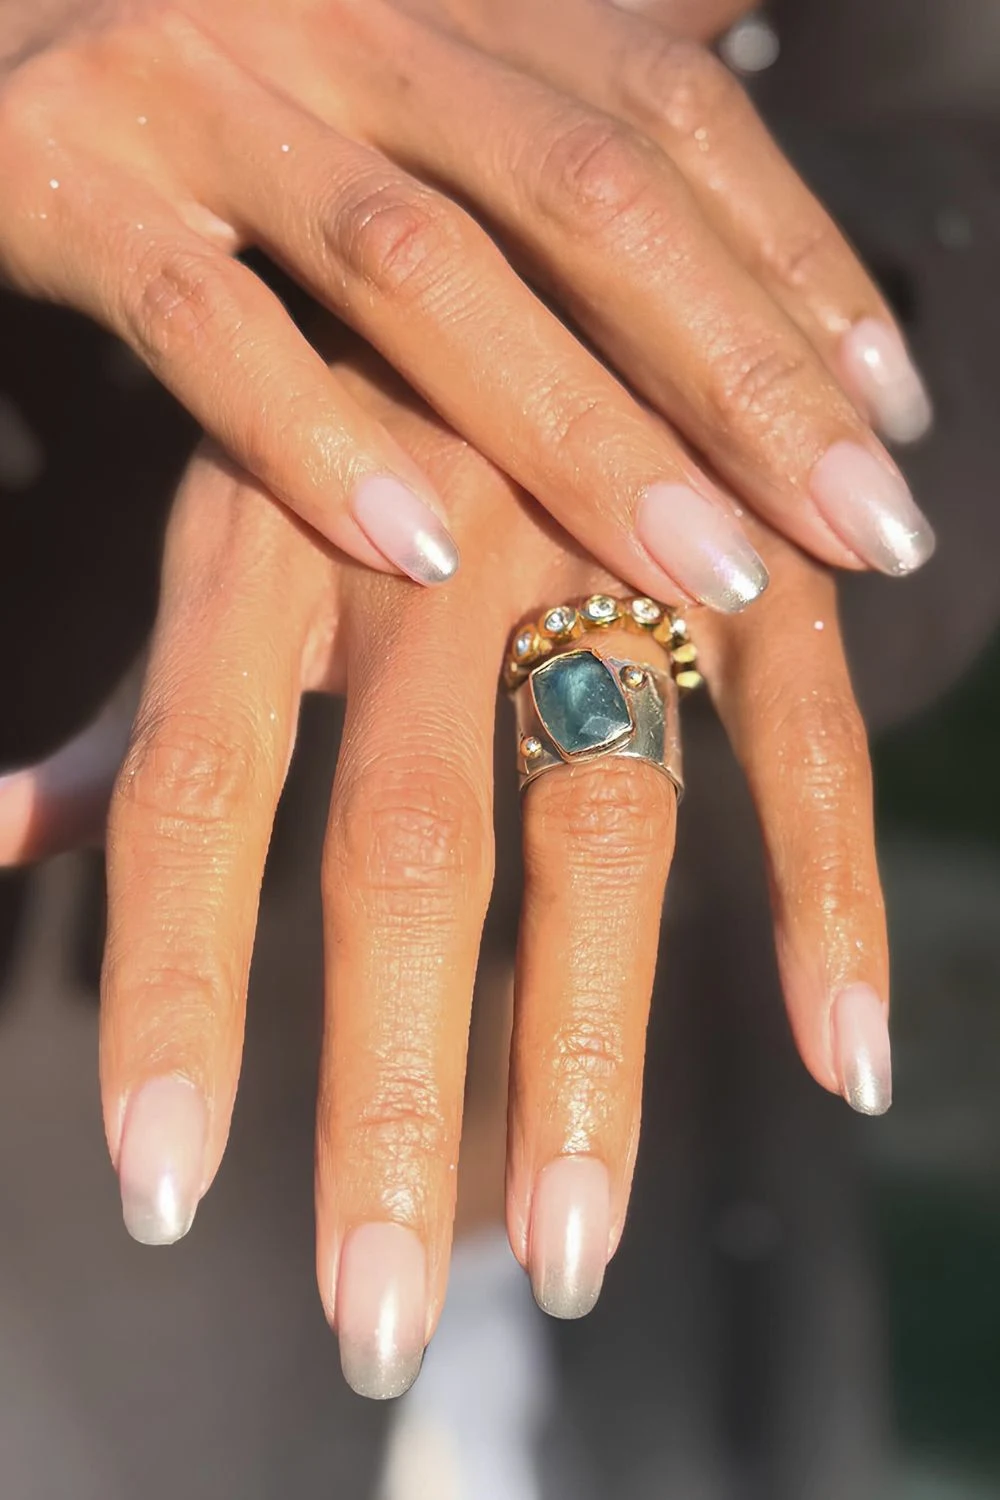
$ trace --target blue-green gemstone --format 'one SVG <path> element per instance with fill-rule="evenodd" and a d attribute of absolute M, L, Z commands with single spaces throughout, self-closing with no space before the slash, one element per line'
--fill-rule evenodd
<path fill-rule="evenodd" d="M 616 673 L 592 651 L 582 650 L 555 657 L 534 670 L 531 681 L 536 709 L 546 732 L 567 757 L 613 745 L 632 729 L 631 714 Z"/>

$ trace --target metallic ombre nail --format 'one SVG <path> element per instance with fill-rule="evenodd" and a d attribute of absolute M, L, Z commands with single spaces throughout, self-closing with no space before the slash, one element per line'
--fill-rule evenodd
<path fill-rule="evenodd" d="M 390 475 L 375 475 L 364 479 L 355 490 L 352 503 L 354 517 L 369 540 L 391 563 L 412 579 L 424 585 L 443 584 L 456 573 L 460 561 L 458 549 L 444 524 L 429 505 L 402 481 Z"/>
<path fill-rule="evenodd" d="M 564 1156 L 548 1164 L 538 1175 L 532 1198 L 529 1231 L 529 1268 L 535 1300 L 546 1313 L 562 1319 L 576 1319 L 590 1312 L 598 1300 L 608 1259 L 610 1236 L 610 1180 L 606 1166 L 594 1158 L 582 1156 Z"/>
<path fill-rule="evenodd" d="M 734 517 L 721 506 L 684 484 L 656 483 L 647 488 L 636 516 L 637 536 L 658 565 L 692 597 L 719 611 L 732 614 L 743 610 L 765 590 L 769 579 L 766 567 Z"/>
<path fill-rule="evenodd" d="M 846 987 L 835 998 L 832 1010 L 832 1029 L 835 1059 L 843 1096 L 853 1109 L 867 1115 L 882 1115 L 890 1108 L 892 1098 L 891 1056 L 887 1009 L 871 985 L 859 983 Z"/>
<path fill-rule="evenodd" d="M 900 334 L 888 323 L 876 318 L 865 318 L 856 323 L 843 337 L 840 348 L 840 364 L 845 386 L 861 403 L 880 432 L 891 442 L 902 444 L 914 442 L 923 437 L 932 425 L 933 413 L 930 398 Z"/>
<path fill-rule="evenodd" d="M 144 1083 L 129 1100 L 125 1115 L 118 1164 L 124 1222 L 131 1236 L 145 1245 L 164 1245 L 176 1242 L 190 1230 L 201 1195 L 208 1120 L 204 1098 L 191 1082 L 177 1075 L 165 1075 Z"/>
<path fill-rule="evenodd" d="M 865 563 L 890 575 L 905 575 L 917 569 L 929 559 L 936 547 L 933 529 L 914 501 L 905 480 L 886 458 L 884 462 L 859 444 L 845 440 L 832 445 L 812 470 L 811 491 L 816 505 L 834 531 Z"/>
<path fill-rule="evenodd" d="M 358 1226 L 347 1235 L 341 1254 L 336 1291 L 336 1322 L 343 1373 L 349 1385 L 360 1395 L 379 1400 L 401 1396 L 415 1380 L 423 1360 L 427 1315 L 426 1257 L 422 1242 L 412 1230 L 391 1222 L 374 1222 Z"/>

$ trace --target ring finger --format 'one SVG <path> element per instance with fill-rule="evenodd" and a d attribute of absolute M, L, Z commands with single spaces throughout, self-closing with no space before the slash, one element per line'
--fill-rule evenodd
<path fill-rule="evenodd" d="M 591 763 L 554 767 L 526 786 L 523 803 L 525 884 L 518 960 L 508 1150 L 508 1227 L 514 1251 L 529 1269 L 537 1301 L 548 1313 L 566 1318 L 583 1316 L 593 1306 L 623 1227 L 638 1136 L 645 1034 L 657 954 L 662 900 L 674 844 L 676 793 L 670 780 L 650 764 L 610 756 Z M 601 640 L 600 653 L 662 670 L 663 652 L 650 638 L 609 632 Z"/>

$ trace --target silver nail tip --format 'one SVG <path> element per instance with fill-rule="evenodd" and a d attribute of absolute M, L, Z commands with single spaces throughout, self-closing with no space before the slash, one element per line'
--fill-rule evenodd
<path fill-rule="evenodd" d="M 454 577 L 460 566 L 460 552 L 450 535 L 442 530 L 438 535 L 423 531 L 416 539 L 413 559 L 408 570 L 420 582 L 429 586 L 438 586 L 447 582 Z"/>
<path fill-rule="evenodd" d="M 718 611 L 729 614 L 740 614 L 764 594 L 770 584 L 770 575 L 761 560 L 756 566 L 750 565 L 739 570 L 734 569 L 723 585 L 712 597 L 702 596 L 702 602 Z"/>
<path fill-rule="evenodd" d="M 891 1084 L 872 1077 L 859 1078 L 854 1084 L 845 1088 L 843 1097 L 853 1111 L 869 1117 L 878 1117 L 887 1113 L 892 1103 Z"/>
<path fill-rule="evenodd" d="M 167 1246 L 177 1243 L 187 1235 L 193 1224 L 195 1216 L 194 1210 L 182 1219 L 166 1218 L 155 1210 L 132 1210 L 124 1213 L 124 1223 L 127 1231 L 133 1240 L 145 1246 Z"/>
<path fill-rule="evenodd" d="M 908 446 L 918 443 L 929 434 L 934 424 L 934 412 L 930 400 L 926 396 L 920 401 L 915 403 L 905 411 L 894 413 L 883 412 L 877 424 L 881 435 L 889 442 L 897 446 Z"/>
<path fill-rule="evenodd" d="M 370 1400 L 381 1401 L 395 1399 L 405 1394 L 415 1382 L 421 1370 L 425 1352 L 422 1348 L 416 1357 L 397 1356 L 388 1360 L 376 1353 L 348 1349 L 341 1342 L 341 1367 L 346 1382 L 356 1394 Z"/>
<path fill-rule="evenodd" d="M 929 523 L 925 523 L 909 532 L 906 538 L 897 543 L 890 565 L 887 569 L 893 576 L 905 577 L 922 568 L 934 555 L 937 545 L 937 537 Z"/>
<path fill-rule="evenodd" d="M 571 1321 L 585 1317 L 593 1310 L 599 1299 L 603 1282 L 585 1287 L 568 1284 L 560 1278 L 550 1278 L 540 1285 L 532 1285 L 533 1294 L 538 1307 L 549 1316 L 560 1320 Z"/>

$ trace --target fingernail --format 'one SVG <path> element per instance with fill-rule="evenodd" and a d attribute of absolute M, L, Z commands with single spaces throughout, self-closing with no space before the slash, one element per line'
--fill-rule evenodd
<path fill-rule="evenodd" d="M 171 1245 L 190 1230 L 201 1195 L 207 1134 L 207 1109 L 201 1093 L 189 1081 L 173 1074 L 146 1082 L 129 1101 L 125 1117 L 118 1166 L 124 1221 L 130 1235 L 142 1244 Z"/>
<path fill-rule="evenodd" d="M 360 1395 L 379 1400 L 400 1396 L 410 1387 L 419 1372 L 424 1352 L 427 1311 L 426 1256 L 422 1243 L 413 1231 L 394 1223 L 373 1223 L 360 1226 L 348 1235 L 341 1254 L 336 1297 L 336 1321 L 343 1373 L 349 1385 Z"/>
<path fill-rule="evenodd" d="M 811 488 L 815 503 L 832 528 L 863 561 L 887 574 L 902 575 L 916 570 L 932 556 L 936 543 L 932 527 L 915 503 L 902 476 L 863 447 L 847 440 L 833 444 L 812 471 Z"/>
<path fill-rule="evenodd" d="M 842 371 L 849 389 L 863 402 L 876 426 L 888 440 L 902 444 L 916 441 L 928 431 L 934 419 L 930 398 L 900 334 L 889 324 L 874 318 L 864 318 L 853 326 L 843 338 L 840 351 Z"/>
<path fill-rule="evenodd" d="M 400 480 L 388 475 L 376 475 L 363 479 L 353 494 L 353 514 L 369 541 L 393 564 L 409 577 L 422 584 L 433 585 L 444 583 L 454 575 L 459 565 L 459 553 L 456 545 L 443 523 L 425 501 Z"/>
<path fill-rule="evenodd" d="M 869 985 L 858 983 L 845 988 L 835 998 L 832 1014 L 832 1025 L 835 1059 L 844 1098 L 855 1111 L 872 1116 L 884 1114 L 891 1105 L 892 1097 L 890 1041 L 886 1008 L 875 991 Z"/>
<path fill-rule="evenodd" d="M 768 584 L 768 574 L 763 562 L 741 529 L 722 507 L 686 486 L 659 482 L 648 487 L 641 501 L 636 520 L 638 537 L 660 567 L 697 600 L 722 612 L 733 613 L 743 610 L 761 594 Z"/>
<path fill-rule="evenodd" d="M 577 1319 L 589 1313 L 599 1298 L 609 1254 L 610 1226 L 610 1183 L 607 1168 L 593 1157 L 565 1156 L 547 1165 L 538 1176 L 532 1198 L 528 1248 L 529 1270 L 535 1299 L 544 1312 L 561 1319 Z"/>

